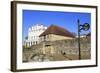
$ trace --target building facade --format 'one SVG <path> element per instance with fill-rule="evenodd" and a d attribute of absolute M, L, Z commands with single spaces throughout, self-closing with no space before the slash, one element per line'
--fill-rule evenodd
<path fill-rule="evenodd" d="M 39 35 L 44 32 L 47 28 L 47 27 L 42 24 L 37 24 L 33 26 L 28 29 L 28 35 L 26 39 L 24 41 L 24 46 L 30 47 L 30 46 L 34 45 L 39 44 L 40 40 L 39 42 Z"/>

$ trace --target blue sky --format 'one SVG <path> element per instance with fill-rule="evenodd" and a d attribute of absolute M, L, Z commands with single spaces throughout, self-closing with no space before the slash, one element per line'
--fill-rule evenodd
<path fill-rule="evenodd" d="M 76 12 L 62 12 L 58 11 L 60 12 L 56 11 L 46 11 L 32 10 L 23 10 L 23 31 L 22 29 L 23 33 L 23 38 L 25 38 L 27 36 L 28 32 L 28 28 L 36 24 L 43 24 L 48 27 L 52 24 L 54 24 L 64 28 L 70 31 L 71 32 L 73 32 L 77 34 L 77 27 L 78 29 L 77 24 L 77 20 L 79 19 L 81 24 L 88 23 L 91 25 L 91 14 L 89 13 L 84 13 L 80 12 L 82 13 Z M 82 34 L 90 32 L 90 30 L 86 31 L 83 31 L 81 32 Z"/>

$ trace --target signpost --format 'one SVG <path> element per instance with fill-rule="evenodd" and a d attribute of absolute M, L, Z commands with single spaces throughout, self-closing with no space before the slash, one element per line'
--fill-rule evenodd
<path fill-rule="evenodd" d="M 88 23 L 84 23 L 83 25 L 80 24 L 80 20 L 79 19 L 77 20 L 78 24 L 78 41 L 79 53 L 79 61 L 81 58 L 81 54 L 80 41 L 80 34 L 81 30 L 87 31 L 88 29 L 89 31 L 90 25 Z"/>

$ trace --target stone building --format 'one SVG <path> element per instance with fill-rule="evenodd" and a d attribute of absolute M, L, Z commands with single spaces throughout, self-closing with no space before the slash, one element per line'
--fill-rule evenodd
<path fill-rule="evenodd" d="M 31 47 L 29 46 L 35 45 L 39 43 L 39 35 L 44 32 L 47 28 L 47 27 L 42 24 L 37 24 L 33 26 L 28 29 L 28 36 L 27 37 L 24 41 L 24 46 Z"/>
<path fill-rule="evenodd" d="M 41 34 L 40 34 L 39 38 L 40 36 L 40 41 L 52 41 L 61 40 L 72 39 L 76 37 L 72 34 L 72 33 L 65 29 L 61 27 L 54 25 L 52 25 L 49 27 Z"/>
<path fill-rule="evenodd" d="M 43 44 L 43 46 L 41 50 L 43 51 L 43 54 L 51 54 L 51 55 L 55 54 L 55 53 L 57 50 L 57 48 L 55 48 L 52 42 L 56 41 L 65 40 L 70 40 L 75 38 L 75 37 L 72 33 L 65 29 L 61 27 L 54 25 L 52 25 L 49 27 L 41 34 L 40 34 L 39 38 L 40 36 L 40 40 Z"/>

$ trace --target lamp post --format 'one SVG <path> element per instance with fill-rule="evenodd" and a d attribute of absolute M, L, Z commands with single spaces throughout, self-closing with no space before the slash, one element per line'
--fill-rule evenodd
<path fill-rule="evenodd" d="M 90 25 L 88 23 L 84 23 L 83 25 L 80 24 L 80 20 L 79 19 L 77 20 L 78 26 L 78 42 L 79 54 L 79 61 L 81 58 L 81 54 L 80 41 L 80 34 L 81 30 L 87 31 L 88 29 L 89 31 Z"/>

